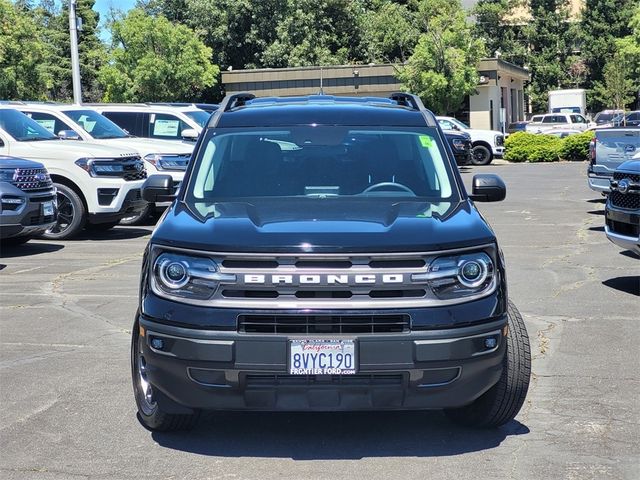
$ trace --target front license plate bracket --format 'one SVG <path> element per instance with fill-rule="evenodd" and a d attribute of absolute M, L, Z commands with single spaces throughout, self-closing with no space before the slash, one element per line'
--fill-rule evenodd
<path fill-rule="evenodd" d="M 294 375 L 348 375 L 355 374 L 357 370 L 357 352 L 355 340 L 351 339 L 312 339 L 307 338 L 303 339 L 289 339 L 288 360 L 289 374 Z"/>

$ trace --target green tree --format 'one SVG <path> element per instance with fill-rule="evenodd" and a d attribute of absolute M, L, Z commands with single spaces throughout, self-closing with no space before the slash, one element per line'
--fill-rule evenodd
<path fill-rule="evenodd" d="M 473 34 L 484 42 L 488 56 L 494 56 L 498 51 L 501 59 L 522 66 L 527 63 L 529 53 L 528 42 L 523 31 L 524 22 L 516 16 L 518 8 L 522 9 L 522 0 L 479 0 L 472 12 L 476 18 L 473 28 Z"/>
<path fill-rule="evenodd" d="M 100 70 L 99 78 L 105 89 L 104 101 L 190 101 L 199 98 L 205 88 L 213 86 L 219 73 L 219 68 L 211 63 L 212 50 L 202 43 L 190 29 L 183 25 L 174 25 L 162 16 L 150 16 L 140 9 L 133 9 L 123 18 L 112 23 L 112 35 L 113 43 L 107 64 Z"/>
<path fill-rule="evenodd" d="M 629 23 L 629 27 L 631 31 L 630 35 L 624 37 L 615 41 L 620 57 L 624 58 L 627 63 L 629 74 L 629 79 L 633 85 L 632 89 L 637 95 L 638 106 L 640 109 L 640 4 L 638 4 L 632 17 Z"/>
<path fill-rule="evenodd" d="M 603 81 L 596 81 L 594 85 L 594 96 L 600 103 L 614 108 L 618 110 L 622 110 L 626 109 L 627 105 L 633 101 L 634 97 L 634 83 L 631 79 L 630 72 L 629 61 L 618 52 L 605 65 L 603 72 Z"/>
<path fill-rule="evenodd" d="M 19 7 L 15 7 L 9 0 L 0 0 L 0 98 L 21 100 L 26 99 L 45 99 L 47 88 L 52 82 L 46 68 L 47 48 L 41 37 L 42 33 L 37 23 Z"/>
<path fill-rule="evenodd" d="M 361 22 L 364 11 L 359 1 L 335 0 L 289 0 L 287 14 L 276 26 L 276 39 L 265 50 L 262 56 L 262 64 L 271 67 L 288 67 L 350 63 L 363 57 L 361 35 Z"/>
<path fill-rule="evenodd" d="M 412 54 L 420 33 L 416 25 L 415 12 L 405 5 L 390 1 L 386 1 L 376 8 L 369 9 L 363 16 L 363 40 L 366 47 L 368 60 L 376 62 L 405 62 Z"/>
<path fill-rule="evenodd" d="M 630 34 L 629 20 L 632 16 L 633 10 L 638 8 L 638 0 L 586 0 L 581 23 L 580 47 L 582 56 L 589 70 L 589 74 L 587 78 L 586 87 L 591 88 L 595 82 L 601 82 L 603 78 L 604 67 L 608 60 L 612 58 L 616 50 L 616 40 L 626 36 Z M 607 105 L 593 103 L 592 108 L 596 110 Z M 596 96 L 592 98 L 596 103 L 598 97 Z"/>
<path fill-rule="evenodd" d="M 218 0 L 214 2 L 207 0 L 186 0 L 187 10 L 184 23 L 195 31 L 204 42 L 213 52 L 213 62 L 225 69 L 229 67 L 236 68 L 258 68 L 263 66 L 262 57 L 264 50 L 277 39 L 275 26 L 284 19 L 288 6 L 288 0 Z"/>
<path fill-rule="evenodd" d="M 418 15 L 419 26 L 423 32 L 414 51 L 407 64 L 399 72 L 398 77 L 406 89 L 418 94 L 429 108 L 438 113 L 450 113 L 458 109 L 466 96 L 475 92 L 478 80 L 477 68 L 480 59 L 485 53 L 484 47 L 481 41 L 472 37 L 470 25 L 466 22 L 466 13 L 461 7 L 459 0 L 423 0 L 420 4 Z"/>

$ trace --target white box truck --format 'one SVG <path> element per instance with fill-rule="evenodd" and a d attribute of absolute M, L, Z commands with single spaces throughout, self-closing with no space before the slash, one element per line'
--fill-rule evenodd
<path fill-rule="evenodd" d="M 582 89 L 567 89 L 563 90 L 548 91 L 548 113 L 579 113 L 585 116 L 586 110 L 586 90 Z"/>

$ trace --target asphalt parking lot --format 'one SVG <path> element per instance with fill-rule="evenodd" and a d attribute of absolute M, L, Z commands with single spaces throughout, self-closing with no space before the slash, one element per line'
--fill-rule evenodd
<path fill-rule="evenodd" d="M 0 268 L 0 479 L 69 479 L 73 478 L 154 479 L 282 478 L 301 479 L 414 479 L 640 479 L 640 260 L 610 244 L 604 234 L 603 202 L 586 185 L 585 163 L 502 165 L 463 169 L 467 185 L 475 171 L 499 173 L 508 185 L 506 202 L 478 205 L 496 231 L 507 260 L 510 295 L 525 317 L 533 349 L 533 378 L 526 403 L 516 421 L 492 432 L 455 427 L 439 412 L 307 414 L 218 414 L 206 419 L 191 433 L 161 434 L 147 432 L 136 419 L 129 372 L 129 336 L 135 310 L 141 257 L 152 227 L 117 227 L 112 231 L 67 242 L 33 241 L 19 248 L 2 250 Z"/>

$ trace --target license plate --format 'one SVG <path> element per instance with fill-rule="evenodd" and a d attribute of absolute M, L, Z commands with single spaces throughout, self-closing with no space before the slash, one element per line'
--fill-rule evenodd
<path fill-rule="evenodd" d="M 54 206 L 52 201 L 47 201 L 49 202 L 44 202 L 42 205 L 43 212 L 43 216 L 50 216 L 54 214 Z"/>
<path fill-rule="evenodd" d="M 290 340 L 289 373 L 293 375 L 347 375 L 356 373 L 356 352 L 354 340 L 315 339 Z"/>

